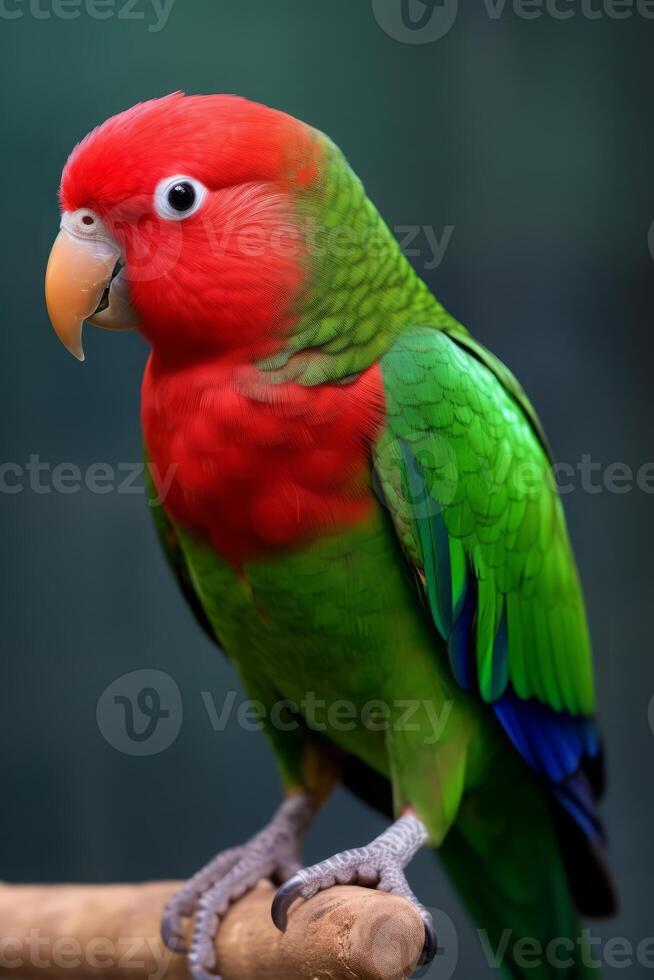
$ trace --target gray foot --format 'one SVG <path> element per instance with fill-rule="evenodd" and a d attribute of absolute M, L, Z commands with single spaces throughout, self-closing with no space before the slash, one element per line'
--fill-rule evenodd
<path fill-rule="evenodd" d="M 217 980 L 213 972 L 216 965 L 214 938 L 230 904 L 264 878 L 276 878 L 283 882 L 296 873 L 300 865 L 300 839 L 310 822 L 314 812 L 314 805 L 307 796 L 299 794 L 286 799 L 268 826 L 244 845 L 223 852 L 201 870 L 167 903 L 161 927 L 162 938 L 167 947 L 175 952 L 187 952 L 191 975 L 196 980 Z M 196 918 L 190 950 L 186 948 L 183 938 L 183 920 L 195 914 Z"/>
<path fill-rule="evenodd" d="M 286 929 L 289 908 L 298 897 L 309 899 L 319 892 L 335 885 L 356 884 L 394 894 L 405 898 L 416 908 L 425 925 L 425 943 L 420 961 L 421 965 L 431 962 L 436 952 L 436 942 L 431 914 L 418 900 L 410 888 L 403 870 L 427 840 L 428 834 L 425 825 L 411 812 L 404 815 L 384 833 L 367 846 L 343 852 L 311 867 L 299 871 L 278 890 L 272 905 L 272 920 L 282 932 Z"/>

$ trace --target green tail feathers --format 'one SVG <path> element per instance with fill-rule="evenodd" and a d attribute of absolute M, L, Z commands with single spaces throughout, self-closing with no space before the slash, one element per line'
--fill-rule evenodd
<path fill-rule="evenodd" d="M 570 895 L 567 877 L 545 793 L 530 778 L 502 785 L 499 777 L 497 783 L 472 791 L 464 802 L 456 822 L 439 851 L 439 856 L 475 923 L 484 955 L 490 968 L 516 980 L 576 980 L 583 978 L 598 980 L 600 973 L 584 940 L 578 915 Z"/>

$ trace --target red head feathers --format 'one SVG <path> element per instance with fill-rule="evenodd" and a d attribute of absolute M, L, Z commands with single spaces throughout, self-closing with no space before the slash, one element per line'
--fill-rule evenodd
<path fill-rule="evenodd" d="M 46 274 L 46 294 L 53 325 L 64 343 L 80 357 L 82 320 L 113 327 L 137 325 L 153 344 L 141 395 L 143 428 L 152 471 L 168 512 L 180 525 L 200 533 L 233 564 L 314 536 L 324 528 L 352 524 L 370 511 L 371 503 L 368 473 L 369 445 L 381 422 L 383 404 L 378 366 L 372 364 L 378 339 L 405 307 L 404 294 L 393 308 L 382 302 L 399 291 L 383 289 L 387 277 L 396 282 L 392 236 L 380 260 L 373 261 L 360 234 L 379 221 L 357 180 L 325 137 L 283 113 L 233 97 L 173 95 L 131 108 L 95 129 L 71 154 L 61 181 L 62 225 Z M 333 231 L 356 231 L 352 250 L 312 249 L 304 232 L 313 217 Z M 347 348 L 358 326 L 362 341 Z M 378 294 L 368 293 L 374 279 Z"/>
<path fill-rule="evenodd" d="M 229 354 L 244 346 L 259 356 L 276 348 L 306 274 L 299 238 L 293 234 L 297 197 L 316 179 L 321 135 L 284 113 L 234 96 L 187 96 L 177 93 L 132 107 L 93 130 L 72 152 L 62 176 L 60 199 L 65 213 L 87 208 L 100 217 L 124 254 L 131 298 L 145 333 L 162 356 L 184 357 L 211 351 Z M 188 213 L 174 211 L 165 197 L 182 177 L 190 184 L 196 207 Z"/>

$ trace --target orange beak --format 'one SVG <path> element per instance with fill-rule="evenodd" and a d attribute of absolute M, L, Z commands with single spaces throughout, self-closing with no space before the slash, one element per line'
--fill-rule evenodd
<path fill-rule="evenodd" d="M 81 210 L 63 215 L 60 231 L 50 254 L 45 277 L 45 290 L 48 313 L 56 334 L 68 350 L 81 361 L 84 357 L 82 345 L 82 324 L 86 319 L 108 329 L 133 329 L 139 325 L 129 302 L 126 282 L 122 274 L 122 257 L 121 250 L 99 217 L 87 209 Z"/>

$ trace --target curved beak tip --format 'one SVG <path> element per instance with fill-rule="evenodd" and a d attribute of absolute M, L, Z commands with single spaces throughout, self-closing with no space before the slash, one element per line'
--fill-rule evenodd
<path fill-rule="evenodd" d="M 47 310 L 55 332 L 68 351 L 80 361 L 85 360 L 82 344 L 82 329 L 84 320 L 102 328 L 116 330 L 138 329 L 140 323 L 131 303 L 127 279 L 123 274 L 124 263 L 121 259 L 121 250 L 99 217 L 86 208 L 73 213 L 66 212 L 62 218 L 61 229 L 52 248 L 45 275 L 45 290 Z"/>
<path fill-rule="evenodd" d="M 80 361 L 85 360 L 81 340 L 83 321 L 94 315 L 115 265 L 119 251 L 115 243 L 105 240 L 84 240 L 62 227 L 52 249 L 45 274 L 45 290 L 47 310 L 54 330 L 65 347 Z"/>

